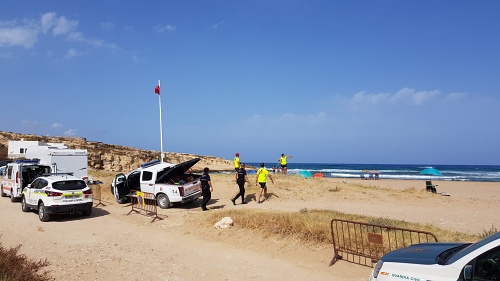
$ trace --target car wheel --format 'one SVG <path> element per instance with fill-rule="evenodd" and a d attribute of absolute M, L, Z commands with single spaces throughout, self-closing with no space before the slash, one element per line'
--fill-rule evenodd
<path fill-rule="evenodd" d="M 8 196 L 4 193 L 3 188 L 3 186 L 1 186 L 0 189 L 0 196 L 2 197 L 6 197 Z"/>
<path fill-rule="evenodd" d="M 30 208 L 27 206 L 25 197 L 23 195 L 21 204 L 22 210 L 23 212 L 27 212 L 30 211 Z"/>
<path fill-rule="evenodd" d="M 85 216 L 90 216 L 92 213 L 92 207 L 87 210 L 82 211 L 82 215 Z"/>
<path fill-rule="evenodd" d="M 13 201 L 13 203 L 17 201 L 17 199 L 11 192 L 10 199 L 12 203 Z"/>
<path fill-rule="evenodd" d="M 157 197 L 157 202 L 158 206 L 162 209 L 166 209 L 170 207 L 170 201 L 167 195 L 165 194 L 159 194 Z"/>
<path fill-rule="evenodd" d="M 48 221 L 50 216 L 49 215 L 46 207 L 45 207 L 43 202 L 41 202 L 38 209 L 39 217 L 40 221 L 45 222 L 47 222 Z"/>

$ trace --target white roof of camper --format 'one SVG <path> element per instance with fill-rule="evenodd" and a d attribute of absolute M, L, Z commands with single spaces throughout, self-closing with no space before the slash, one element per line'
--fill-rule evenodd
<path fill-rule="evenodd" d="M 32 146 L 27 149 L 27 154 L 35 152 L 42 152 L 40 151 L 48 152 L 52 155 L 87 155 L 87 150 L 81 149 L 69 149 L 64 147 L 50 146 Z"/>
<path fill-rule="evenodd" d="M 49 147 L 67 148 L 67 146 L 63 143 L 48 143 L 41 141 L 33 141 L 15 140 L 9 140 L 8 143 L 9 146 L 23 147 L 26 148 L 34 146 L 39 147 L 44 147 L 51 146 Z"/>

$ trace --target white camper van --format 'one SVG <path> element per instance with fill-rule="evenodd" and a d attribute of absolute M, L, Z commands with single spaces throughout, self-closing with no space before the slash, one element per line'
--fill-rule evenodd
<path fill-rule="evenodd" d="M 32 146 L 27 148 L 26 153 L 26 158 L 31 159 L 39 159 L 41 164 L 49 165 L 53 167 L 53 173 L 71 173 L 75 176 L 82 179 L 87 179 L 88 175 L 87 165 L 88 157 L 86 150 L 79 150 L 62 148 L 50 146 Z"/>
<path fill-rule="evenodd" d="M 75 176 L 82 179 L 87 180 L 88 176 L 88 155 L 87 150 L 81 149 L 69 149 L 64 143 L 47 143 L 40 141 L 8 141 L 8 157 L 14 159 L 22 158 L 31 159 L 40 159 L 40 164 L 52 166 L 52 173 L 71 173 Z"/>

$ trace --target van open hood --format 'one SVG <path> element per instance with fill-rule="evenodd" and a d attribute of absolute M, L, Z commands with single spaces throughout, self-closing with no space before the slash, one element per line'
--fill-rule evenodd
<path fill-rule="evenodd" d="M 172 178 L 177 176 L 181 176 L 199 161 L 201 160 L 200 158 L 196 158 L 191 160 L 190 160 L 165 169 L 162 171 L 158 173 L 155 183 L 160 183 L 164 181 L 165 179 Z"/>

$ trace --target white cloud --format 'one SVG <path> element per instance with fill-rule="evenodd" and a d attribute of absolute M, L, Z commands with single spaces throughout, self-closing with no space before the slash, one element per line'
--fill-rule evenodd
<path fill-rule="evenodd" d="M 64 126 L 60 123 L 53 123 L 50 127 L 54 129 L 58 129 L 63 127 Z"/>
<path fill-rule="evenodd" d="M 440 95 L 440 91 L 436 90 L 430 91 L 416 91 L 415 89 L 407 88 L 402 88 L 391 97 L 392 100 L 396 101 L 403 100 L 401 101 L 407 100 L 411 100 L 414 104 L 419 105 L 432 100 L 439 95 Z"/>
<path fill-rule="evenodd" d="M 74 57 L 80 56 L 84 54 L 83 53 L 76 50 L 77 49 L 70 48 L 70 50 L 69 48 L 64 56 L 65 57 L 63 58 L 68 60 L 73 58 Z"/>
<path fill-rule="evenodd" d="M 467 96 L 467 95 L 468 94 L 459 92 L 460 93 L 450 93 L 445 97 L 445 101 L 450 102 L 454 101 L 459 100 Z"/>
<path fill-rule="evenodd" d="M 41 16 L 41 28 L 43 33 L 47 33 L 49 30 L 54 24 L 56 13 L 52 12 L 48 12 L 50 13 L 46 13 Z"/>
<path fill-rule="evenodd" d="M 321 123 L 327 116 L 325 112 L 318 112 L 320 113 L 312 114 L 298 114 L 286 113 L 280 116 L 278 120 L 280 122 L 299 122 L 313 124 Z"/>
<path fill-rule="evenodd" d="M 65 137 L 66 136 L 75 136 L 78 130 L 76 129 L 70 129 L 64 132 Z"/>
<path fill-rule="evenodd" d="M 415 105 L 420 105 L 435 99 L 442 93 L 438 90 L 426 91 L 416 91 L 415 89 L 407 88 L 406 87 L 401 89 L 394 93 L 367 93 L 363 91 L 355 94 L 353 96 L 350 100 L 353 105 L 370 104 L 395 103 L 403 103 L 408 102 Z"/>
<path fill-rule="evenodd" d="M 221 27 L 221 26 L 225 24 L 225 21 L 223 20 L 219 21 L 218 23 L 214 24 L 211 26 L 213 29 L 217 29 Z"/>
<path fill-rule="evenodd" d="M 68 40 L 75 42 L 83 43 L 91 45 L 95 47 L 100 47 L 112 49 L 116 47 L 114 44 L 110 44 L 106 43 L 102 40 L 94 39 L 89 39 L 85 38 L 83 34 L 80 32 L 72 32 L 68 34 Z"/>
<path fill-rule="evenodd" d="M 30 25 L 20 26 L 11 26 L 12 23 L 0 22 L 0 46 L 21 46 L 25 48 L 32 48 L 38 39 L 38 29 L 35 27 Z"/>
<path fill-rule="evenodd" d="M 127 26 L 123 29 L 127 32 L 132 33 L 135 31 L 135 28 L 131 26 Z"/>
<path fill-rule="evenodd" d="M 0 21 L 0 46 L 20 46 L 26 48 L 33 48 L 35 44 L 39 39 L 39 35 L 42 34 L 52 33 L 53 37 L 65 35 L 69 41 L 87 44 L 95 47 L 112 49 L 116 47 L 114 44 L 107 43 L 102 40 L 85 38 L 83 34 L 77 31 L 79 20 L 71 20 L 63 16 L 59 16 L 53 12 L 49 12 L 41 15 L 40 20 L 27 19 L 21 24 L 16 23 L 16 21 Z"/>
<path fill-rule="evenodd" d="M 53 32 L 54 36 L 55 36 L 68 33 L 74 30 L 75 30 L 78 25 L 78 21 L 74 20 L 68 20 L 63 16 L 59 18 L 58 18 L 56 22 L 56 24 L 53 29 Z"/>
<path fill-rule="evenodd" d="M 355 103 L 364 103 L 377 104 L 382 102 L 386 100 L 391 96 L 387 93 L 369 94 L 363 91 L 357 93 L 353 95 L 352 101 Z"/>
<path fill-rule="evenodd" d="M 41 19 L 41 28 L 44 34 L 52 30 L 53 35 L 56 36 L 69 33 L 76 29 L 79 23 L 77 20 L 69 20 L 63 16 L 57 17 L 57 14 L 53 12 L 42 14 Z"/>
<path fill-rule="evenodd" d="M 166 31 L 168 32 L 177 30 L 176 29 L 176 27 L 171 25 L 158 25 L 154 27 L 158 32 L 163 33 L 161 32 L 166 32 Z"/>
<path fill-rule="evenodd" d="M 112 22 L 103 22 L 105 23 L 101 23 L 101 28 L 105 30 L 113 30 L 115 26 L 116 25 Z"/>

